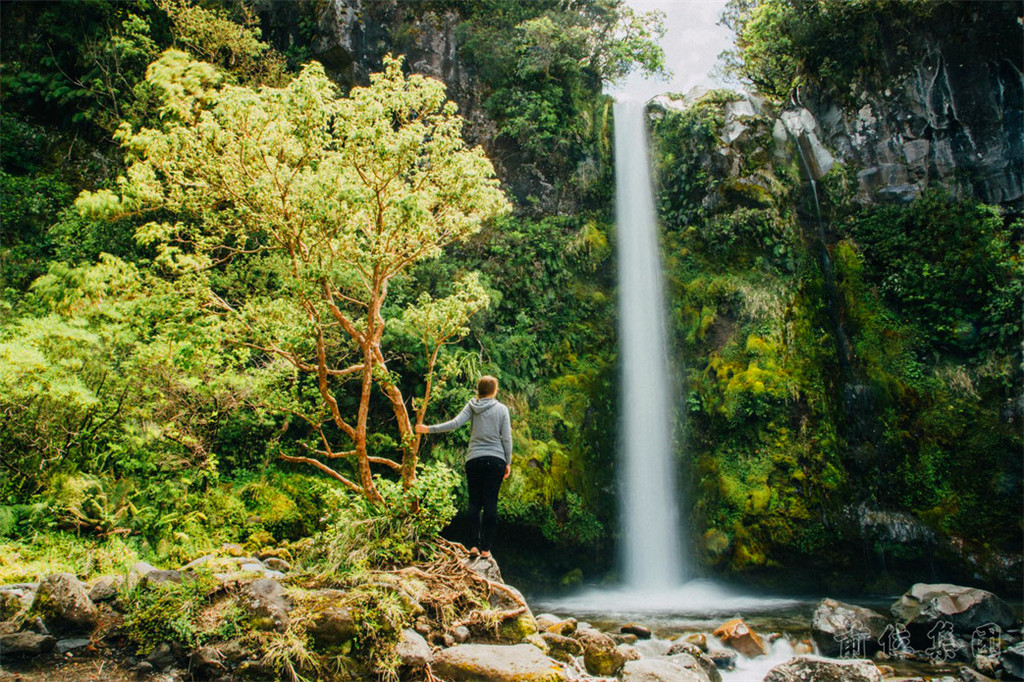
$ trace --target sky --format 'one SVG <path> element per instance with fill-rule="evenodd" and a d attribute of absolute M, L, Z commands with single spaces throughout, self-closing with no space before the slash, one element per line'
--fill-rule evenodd
<path fill-rule="evenodd" d="M 639 73 L 632 74 L 621 83 L 608 90 L 617 97 L 640 98 L 647 99 L 666 92 L 685 93 L 695 86 L 709 87 L 714 84 L 712 73 L 722 51 L 731 47 L 733 36 L 731 30 L 717 24 L 727 0 L 627 0 L 627 4 L 637 11 L 662 10 L 665 14 L 666 34 L 661 42 L 666 54 L 666 65 L 673 75 L 670 81 L 652 81 L 644 79 Z"/>

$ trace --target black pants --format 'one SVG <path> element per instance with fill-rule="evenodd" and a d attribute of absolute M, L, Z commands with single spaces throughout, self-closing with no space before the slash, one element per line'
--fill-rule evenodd
<path fill-rule="evenodd" d="M 468 485 L 471 546 L 476 546 L 482 551 L 490 551 L 497 519 L 497 503 L 499 490 L 503 480 L 506 464 L 503 458 L 486 456 L 468 461 L 465 465 Z"/>

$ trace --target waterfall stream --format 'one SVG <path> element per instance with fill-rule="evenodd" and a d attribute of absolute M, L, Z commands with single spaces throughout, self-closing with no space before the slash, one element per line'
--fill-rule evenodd
<path fill-rule="evenodd" d="M 620 415 L 622 420 L 620 509 L 623 566 L 626 585 L 633 589 L 653 590 L 675 587 L 686 578 L 686 562 L 682 552 L 672 435 L 675 398 L 668 354 L 660 246 L 654 207 L 646 129 L 645 102 L 641 100 L 616 101 L 614 111 L 617 247 L 619 287 L 619 343 L 622 386 Z"/>

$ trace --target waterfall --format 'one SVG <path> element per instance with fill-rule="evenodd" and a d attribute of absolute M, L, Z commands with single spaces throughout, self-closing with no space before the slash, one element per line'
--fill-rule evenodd
<path fill-rule="evenodd" d="M 617 248 L 619 291 L 619 344 L 621 375 L 621 416 L 622 420 L 620 510 L 624 575 L 627 586 L 636 590 L 653 590 L 677 587 L 687 575 L 682 551 L 672 436 L 675 397 L 668 355 L 660 246 L 655 215 L 646 129 L 644 100 L 618 101 L 614 106 Z"/>

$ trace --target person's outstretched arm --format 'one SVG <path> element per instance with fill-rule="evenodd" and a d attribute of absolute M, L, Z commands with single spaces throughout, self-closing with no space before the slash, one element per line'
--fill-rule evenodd
<path fill-rule="evenodd" d="M 427 433 L 442 433 L 454 430 L 462 426 L 469 421 L 471 414 L 471 408 L 469 402 L 456 417 L 446 422 L 440 424 L 427 426 Z"/>

